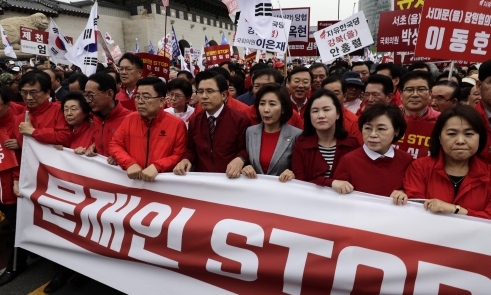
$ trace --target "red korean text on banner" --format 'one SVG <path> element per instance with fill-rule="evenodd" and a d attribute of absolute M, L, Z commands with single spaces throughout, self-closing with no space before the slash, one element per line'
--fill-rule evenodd
<path fill-rule="evenodd" d="M 18 162 L 14 151 L 6 148 L 5 147 L 3 143 L 9 139 L 9 137 L 4 133 L 0 133 L 0 171 L 4 171 L 18 166 Z"/>
<path fill-rule="evenodd" d="M 245 61 L 247 68 L 253 67 L 252 66 L 252 65 L 256 59 L 257 53 L 257 51 L 256 51 L 254 52 L 253 52 L 245 56 Z"/>
<path fill-rule="evenodd" d="M 221 63 L 226 61 L 230 61 L 231 59 L 230 45 L 227 44 L 225 45 L 209 46 L 204 48 L 205 53 L 206 57 L 207 66 L 210 67 L 215 65 L 219 65 Z"/>
<path fill-rule="evenodd" d="M 430 137 L 436 122 L 407 120 L 407 128 L 405 132 L 404 137 L 394 144 L 396 148 L 409 153 L 416 159 L 417 158 L 425 157 L 429 155 L 429 147 Z"/>
<path fill-rule="evenodd" d="M 384 12 L 380 14 L 379 26 L 377 44 L 377 50 L 381 52 L 399 52 L 414 51 L 418 37 L 418 28 L 420 23 L 422 8 L 416 9 Z"/>
<path fill-rule="evenodd" d="M 423 7 L 423 6 L 425 2 L 424 0 L 394 0 L 394 10 L 406 10 L 410 9 L 419 8 Z"/>
<path fill-rule="evenodd" d="M 416 56 L 423 56 L 454 60 L 467 60 L 481 62 L 488 60 L 491 53 L 491 49 L 489 41 L 491 34 L 489 28 L 491 24 L 491 5 L 490 1 L 469 0 L 467 1 L 448 1 L 426 0 L 423 10 L 418 40 L 415 52 Z"/>
<path fill-rule="evenodd" d="M 146 53 L 136 53 L 136 55 L 140 57 L 143 61 L 144 67 L 143 65 L 143 70 L 142 74 L 145 78 L 149 73 L 153 73 L 155 76 L 164 78 L 167 80 L 169 79 L 169 75 L 170 61 L 167 57 Z"/>

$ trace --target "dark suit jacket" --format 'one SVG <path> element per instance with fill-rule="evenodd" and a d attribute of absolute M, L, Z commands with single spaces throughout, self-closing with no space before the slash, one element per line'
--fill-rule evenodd
<path fill-rule="evenodd" d="M 194 166 L 194 172 L 212 172 L 225 173 L 227 165 L 236 157 L 242 157 L 246 162 L 248 159 L 245 140 L 245 133 L 250 124 L 248 118 L 239 112 L 229 108 L 225 105 L 222 111 L 216 120 L 216 125 L 214 133 L 214 139 L 213 146 L 210 140 L 209 127 L 207 117 L 205 111 L 201 111 L 192 118 L 189 123 L 188 134 L 188 148 L 182 159 L 188 159 Z"/>
<path fill-rule="evenodd" d="M 285 124 L 282 126 L 279 138 L 273 154 L 267 173 L 264 172 L 260 163 L 260 156 L 262 137 L 263 123 L 249 127 L 246 132 L 246 141 L 250 164 L 252 165 L 257 174 L 261 174 L 274 175 L 278 176 L 287 169 L 291 169 L 291 160 L 293 149 L 293 147 L 297 137 L 302 133 L 302 130 L 292 126 Z"/>
<path fill-rule="evenodd" d="M 60 101 L 61 102 L 64 97 L 70 92 L 66 90 L 63 87 L 59 89 L 58 92 L 55 93 L 55 99 L 56 101 Z"/>

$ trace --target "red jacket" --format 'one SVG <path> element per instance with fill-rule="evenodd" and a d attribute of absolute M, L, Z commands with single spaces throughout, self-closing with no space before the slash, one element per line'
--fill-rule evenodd
<path fill-rule="evenodd" d="M 248 157 L 245 138 L 246 129 L 251 125 L 246 116 L 226 106 L 225 105 L 220 114 L 216 120 L 216 127 L 214 133 L 214 140 L 212 148 L 209 133 L 209 127 L 206 112 L 202 111 L 194 116 L 189 122 L 188 137 L 188 147 L 186 152 L 182 158 L 187 159 L 195 166 L 194 172 L 212 172 L 225 173 L 228 164 L 237 157 L 241 157 L 247 161 Z"/>
<path fill-rule="evenodd" d="M 231 109 L 235 110 L 244 115 L 247 116 L 247 115 L 249 111 L 249 106 L 238 100 L 234 98 L 230 95 L 229 94 L 226 102 L 226 106 Z M 199 103 L 195 106 L 195 110 L 194 113 L 190 119 L 199 113 L 203 110 L 200 103 Z"/>
<path fill-rule="evenodd" d="M 120 91 L 116 94 L 115 99 L 120 102 L 121 105 L 125 108 L 131 111 L 137 111 L 135 99 L 134 98 L 136 94 L 137 90 L 137 88 L 134 89 L 132 97 L 129 97 L 126 91 L 126 88 L 123 86 Z"/>
<path fill-rule="evenodd" d="M 109 153 L 125 171 L 133 164 L 137 164 L 144 169 L 153 164 L 159 172 L 170 172 L 177 164 L 181 159 L 183 154 L 186 150 L 186 128 L 185 124 L 181 119 L 174 116 L 161 110 L 155 119 L 150 122 L 135 112 L 127 116 L 121 124 L 114 135 L 109 145 Z"/>
<path fill-rule="evenodd" d="M 329 166 L 320 153 L 318 145 L 318 138 L 317 134 L 306 136 L 299 136 L 294 146 L 292 157 L 292 168 L 296 179 L 311 182 L 323 186 L 331 186 L 334 179 L 325 177 L 325 173 L 329 170 Z M 355 137 L 349 135 L 344 139 L 337 139 L 336 146 L 336 150 L 333 164 L 331 170 L 331 178 L 334 173 L 341 157 L 361 146 Z"/>
<path fill-rule="evenodd" d="M 357 116 L 347 109 L 343 107 L 342 106 L 343 118 L 343 123 L 344 127 L 348 132 L 351 135 L 357 138 L 361 146 L 364 144 L 362 133 L 360 131 L 358 124 L 358 116 Z"/>
<path fill-rule="evenodd" d="M 11 107 L 13 110 L 15 115 L 17 115 L 25 112 L 26 108 L 26 106 L 22 104 L 16 103 L 11 101 L 10 103 Z"/>
<path fill-rule="evenodd" d="M 485 147 L 479 156 L 488 163 L 490 163 L 491 165 L 491 127 L 488 125 L 490 124 L 486 113 L 483 104 L 481 100 L 476 106 L 475 108 L 481 116 L 483 120 L 486 127 L 487 137 L 487 142 Z"/>
<path fill-rule="evenodd" d="M 40 143 L 62 145 L 69 148 L 71 142 L 70 135 L 70 128 L 65 119 L 60 107 L 60 104 L 55 104 L 47 101 L 34 108 L 28 108 L 31 123 L 35 129 L 32 135 L 33 138 Z M 23 140 L 23 136 L 19 131 L 18 127 L 20 123 L 25 121 L 25 112 L 16 116 L 15 121 L 14 134 L 20 146 L 22 146 Z"/>
<path fill-rule="evenodd" d="M 13 181 L 18 180 L 19 170 L 19 166 L 13 168 L 0 171 L 0 183 L 2 191 L 0 195 L 0 203 L 7 205 L 14 204 L 17 202 L 17 198 L 15 196 L 13 192 Z M 0 118 L 0 133 L 5 134 L 4 138 L 14 138 L 13 128 L 14 129 L 15 110 L 11 108 L 6 115 L 2 118 Z M 20 158 L 21 150 L 16 150 L 15 152 L 17 160 L 17 163 L 20 163 Z M 0 147 L 5 149 L 3 141 Z"/>
<path fill-rule="evenodd" d="M 94 137 L 93 142 L 95 142 L 97 152 L 102 155 L 109 157 L 109 144 L 114 134 L 126 116 L 133 112 L 123 107 L 120 103 L 116 102 L 116 106 L 112 109 L 106 117 L 104 117 L 99 113 L 95 113 L 93 117 L 93 123 L 95 127 Z"/>
<path fill-rule="evenodd" d="M 70 147 L 71 149 L 75 149 L 81 147 L 85 148 L 86 150 L 93 142 L 94 134 L 96 130 L 94 125 L 91 121 L 87 120 L 85 120 L 82 124 L 76 131 L 72 131 L 70 135 L 71 135 L 71 143 Z"/>
<path fill-rule="evenodd" d="M 491 170 L 491 166 L 477 157 L 472 157 L 469 162 L 469 172 L 462 182 L 457 196 L 454 199 L 454 185 L 450 180 L 444 168 L 445 164 L 443 149 L 441 150 L 438 158 L 430 157 L 426 157 L 415 160 L 409 167 L 406 173 L 403 181 L 404 189 L 409 198 L 431 199 L 436 198 L 451 204 L 457 204 L 468 210 L 468 215 L 483 218 L 491 219 L 491 181 L 490 176 Z"/>
<path fill-rule="evenodd" d="M 299 116 L 297 112 L 293 112 L 292 116 L 287 123 L 288 124 L 292 126 L 296 127 L 302 130 L 304 126 L 303 119 Z M 247 116 L 249 119 L 251 123 L 251 125 L 256 125 L 262 122 L 257 117 L 257 115 L 256 108 L 252 105 L 248 107 L 248 111 Z"/>

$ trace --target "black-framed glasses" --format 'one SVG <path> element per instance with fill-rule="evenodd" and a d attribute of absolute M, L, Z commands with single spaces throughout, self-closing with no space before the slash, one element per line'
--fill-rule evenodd
<path fill-rule="evenodd" d="M 419 94 L 422 94 L 427 92 L 428 90 L 429 92 L 429 88 L 421 87 L 416 88 L 412 87 L 407 87 L 409 88 L 404 88 L 403 91 L 404 92 L 408 94 L 412 94 L 416 92 Z"/>

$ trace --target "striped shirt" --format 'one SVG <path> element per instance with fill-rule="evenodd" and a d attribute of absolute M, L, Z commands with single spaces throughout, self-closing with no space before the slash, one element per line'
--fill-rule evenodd
<path fill-rule="evenodd" d="M 329 169 L 330 170 L 326 171 L 325 176 L 327 178 L 329 178 L 331 174 L 331 170 L 334 160 L 336 150 L 336 146 L 328 147 L 324 147 L 320 145 L 319 146 L 319 150 L 324 159 L 327 163 L 329 165 Z"/>

